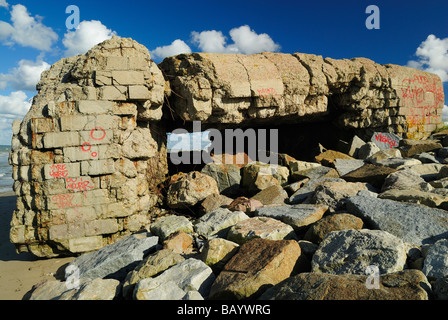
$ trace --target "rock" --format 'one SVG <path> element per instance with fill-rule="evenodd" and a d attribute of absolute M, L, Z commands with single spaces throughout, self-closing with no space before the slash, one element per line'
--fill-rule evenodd
<path fill-rule="evenodd" d="M 433 285 L 433 291 L 436 299 L 439 300 L 448 300 L 448 276 L 444 276 L 446 277 L 437 278 Z"/>
<path fill-rule="evenodd" d="M 391 150 L 391 148 L 397 148 L 399 145 L 401 138 L 395 134 L 394 133 L 376 132 L 372 135 L 371 140 L 371 142 L 375 143 L 376 147 L 377 145 L 380 150 Z"/>
<path fill-rule="evenodd" d="M 121 290 L 121 285 L 119 281 L 114 279 L 103 279 L 97 278 L 82 284 L 79 289 L 67 291 L 62 294 L 57 300 L 112 300 L 116 298 L 119 294 Z"/>
<path fill-rule="evenodd" d="M 379 290 L 370 289 L 365 285 L 369 280 L 367 276 L 363 275 L 347 274 L 339 275 L 323 273 L 301 273 L 295 276 L 289 278 L 269 289 L 258 299 L 263 300 L 428 300 L 430 296 L 430 284 L 422 272 L 417 270 L 405 270 L 390 274 L 381 274 L 379 280 L 380 286 Z"/>
<path fill-rule="evenodd" d="M 441 167 L 437 176 L 437 179 L 441 179 L 446 178 L 448 177 L 448 166 L 445 165 Z"/>
<path fill-rule="evenodd" d="M 385 179 L 381 189 L 382 192 L 393 189 L 405 190 L 414 189 L 420 190 L 424 189 L 427 184 L 425 180 L 418 174 L 413 171 L 409 170 L 399 170 L 388 175 Z"/>
<path fill-rule="evenodd" d="M 268 287 L 276 284 L 290 276 L 301 253 L 299 245 L 294 240 L 278 240 L 254 239 L 241 246 L 237 254 L 233 256 L 220 273 L 213 284 L 210 293 L 210 299 L 251 299 L 256 298 L 262 294 Z"/>
<path fill-rule="evenodd" d="M 296 236 L 292 227 L 275 219 L 267 217 L 255 217 L 243 220 L 231 227 L 228 233 L 227 239 L 234 242 L 241 244 L 255 238 L 259 238 L 273 240 L 293 239 Z"/>
<path fill-rule="evenodd" d="M 395 169 L 382 166 L 379 166 L 371 164 L 365 164 L 365 165 L 341 177 L 345 180 L 349 182 L 365 182 L 370 184 L 379 190 L 382 186 L 386 177 L 390 174 L 396 171 Z"/>
<path fill-rule="evenodd" d="M 194 171 L 187 174 L 180 175 L 169 187 L 167 195 L 167 203 L 170 208 L 183 208 L 195 205 L 197 203 L 203 200 L 208 196 L 212 194 L 219 194 L 219 190 L 215 179 L 205 174 L 203 174 L 197 171 Z"/>
<path fill-rule="evenodd" d="M 411 157 L 417 154 L 419 154 L 423 152 L 434 151 L 439 149 L 443 147 L 442 146 L 437 140 L 426 140 L 406 139 L 402 139 L 399 144 L 401 152 L 403 157 Z"/>
<path fill-rule="evenodd" d="M 299 171 L 307 170 L 313 168 L 319 167 L 322 165 L 321 164 L 314 162 L 310 162 L 297 160 L 293 160 L 288 163 L 289 165 L 290 172 L 293 173 Z"/>
<path fill-rule="evenodd" d="M 288 205 L 268 207 L 259 208 L 255 212 L 256 215 L 262 217 L 267 217 L 276 219 L 282 221 L 282 222 L 291 226 L 297 231 L 321 219 L 324 214 L 328 209 L 328 207 L 323 205 L 305 204 L 297 204 L 295 205 Z"/>
<path fill-rule="evenodd" d="M 176 232 L 181 231 L 188 233 L 193 233 L 193 224 L 187 218 L 183 216 L 172 215 L 168 215 L 160 218 L 150 225 L 150 231 L 155 235 L 159 236 L 161 241 L 163 241 L 169 237 L 172 234 Z"/>
<path fill-rule="evenodd" d="M 193 248 L 193 240 L 192 236 L 182 231 L 177 231 L 169 235 L 168 238 L 164 240 L 163 245 L 163 249 L 170 249 L 177 253 L 182 254 L 188 254 L 192 252 Z"/>
<path fill-rule="evenodd" d="M 292 195 L 289 198 L 289 203 L 292 204 L 297 204 L 303 202 L 309 197 L 313 195 L 314 191 L 317 187 L 319 185 L 325 182 L 325 181 L 344 182 L 344 180 L 339 178 L 320 178 L 318 179 L 314 179 L 307 182 L 303 187 L 298 190 Z"/>
<path fill-rule="evenodd" d="M 258 208 L 263 207 L 263 202 L 262 204 L 259 200 L 253 199 L 249 199 L 245 197 L 238 197 L 229 204 L 227 208 L 231 211 L 240 211 L 244 212 L 248 214 L 254 211 Z"/>
<path fill-rule="evenodd" d="M 358 156 L 358 152 L 359 150 L 365 143 L 363 140 L 356 135 L 354 135 L 349 145 L 348 151 L 347 154 L 352 157 L 355 158 L 359 157 Z"/>
<path fill-rule="evenodd" d="M 322 165 L 327 166 L 332 166 L 333 162 L 337 159 L 355 159 L 341 152 L 332 150 L 326 150 L 315 157 L 315 160 Z"/>
<path fill-rule="evenodd" d="M 316 187 L 314 194 L 306 201 L 310 203 L 323 205 L 329 208 L 333 212 L 343 208 L 344 204 L 343 200 L 348 197 L 357 195 L 359 191 L 372 189 L 372 187 L 369 188 L 368 184 L 360 182 L 338 182 L 326 181 Z"/>
<path fill-rule="evenodd" d="M 390 148 L 392 149 L 381 150 L 377 152 L 371 156 L 366 159 L 366 161 L 372 164 L 379 164 L 376 162 L 392 158 L 402 158 L 402 156 L 400 150 L 395 148 Z"/>
<path fill-rule="evenodd" d="M 227 262 L 238 252 L 239 245 L 231 241 L 225 239 L 219 238 L 215 238 L 207 241 L 204 246 L 203 250 L 201 254 L 201 259 L 206 265 L 210 266 L 215 273 L 219 273 Z"/>
<path fill-rule="evenodd" d="M 424 152 L 413 156 L 413 158 L 414 158 L 422 162 L 423 163 L 440 163 L 440 162 L 434 155 Z"/>
<path fill-rule="evenodd" d="M 210 267 L 200 260 L 190 258 L 174 265 L 157 276 L 143 279 L 136 284 L 134 291 L 134 299 L 139 300 L 179 300 L 184 298 L 188 291 L 198 291 L 204 299 L 208 297 L 212 283 L 215 281 L 215 277 Z"/>
<path fill-rule="evenodd" d="M 395 189 L 392 189 L 385 191 L 378 195 L 378 198 L 384 199 L 388 199 L 398 201 L 417 203 L 430 207 L 439 207 L 443 204 L 448 202 L 448 197 L 436 194 L 435 193 L 412 189 L 405 190 Z"/>
<path fill-rule="evenodd" d="M 50 280 L 43 282 L 41 282 L 33 286 L 31 294 L 28 299 L 31 300 L 55 300 L 65 292 L 71 290 L 71 286 L 64 282 L 57 280 Z"/>
<path fill-rule="evenodd" d="M 196 233 L 207 238 L 215 236 L 226 238 L 230 228 L 240 222 L 250 218 L 244 212 L 240 211 L 231 211 L 225 208 L 220 208 L 212 211 L 206 214 L 195 221 L 194 228 Z"/>
<path fill-rule="evenodd" d="M 87 278 L 80 281 L 77 287 L 73 288 L 74 283 L 64 282 L 57 280 L 52 280 L 40 283 L 33 287 L 33 290 L 28 300 L 112 300 L 117 297 L 121 290 L 121 285 L 119 281 L 114 279 L 103 279 L 97 278 L 92 280 Z"/>
<path fill-rule="evenodd" d="M 448 276 L 448 239 L 442 239 L 434 243 L 429 249 L 424 260 L 423 273 L 430 279 L 442 278 L 443 277 Z"/>
<path fill-rule="evenodd" d="M 242 168 L 246 165 L 254 161 L 247 154 L 243 152 L 238 152 L 235 154 L 214 154 L 212 157 L 213 162 L 217 164 L 226 164 L 235 165 L 239 168 L 241 169 Z"/>
<path fill-rule="evenodd" d="M 444 166 L 443 164 L 427 163 L 423 164 L 420 164 L 400 167 L 399 170 L 407 170 L 412 171 L 419 175 L 426 181 L 430 181 L 435 180 L 440 178 L 439 172 L 441 171 Z"/>
<path fill-rule="evenodd" d="M 447 177 L 445 178 L 444 178 L 437 180 L 430 181 L 429 184 L 434 188 L 440 189 L 448 187 L 448 177 Z"/>
<path fill-rule="evenodd" d="M 334 169 L 329 167 L 323 166 L 318 166 L 320 167 L 316 167 L 300 171 L 296 171 L 291 174 L 291 180 L 296 181 L 300 181 L 306 178 L 313 179 L 323 178 L 326 177 L 335 178 L 339 178 L 339 176 L 338 172 Z"/>
<path fill-rule="evenodd" d="M 314 243 L 318 244 L 323 241 L 323 240 L 327 234 L 333 231 L 338 231 L 352 229 L 359 230 L 363 228 L 363 221 L 359 218 L 350 214 L 344 213 L 340 213 L 336 214 L 332 214 L 323 218 L 312 224 L 306 233 L 304 239 Z"/>
<path fill-rule="evenodd" d="M 270 186 L 275 185 L 285 185 L 288 181 L 289 173 L 289 169 L 283 166 L 263 163 L 259 162 L 253 162 L 243 167 L 242 171 L 242 175 L 241 186 L 250 193 L 254 194 Z"/>
<path fill-rule="evenodd" d="M 135 269 L 128 273 L 124 282 L 123 287 L 123 297 L 128 299 L 132 299 L 134 289 L 136 284 L 140 281 L 146 278 L 153 277 L 168 269 L 170 267 L 176 264 L 185 260 L 180 254 L 173 251 L 169 249 L 162 249 L 164 250 L 159 250 L 152 254 L 148 256 L 143 260 L 139 264 Z"/>
<path fill-rule="evenodd" d="M 448 157 L 448 147 L 443 147 L 439 149 L 437 153 L 438 157 L 443 159 Z"/>
<path fill-rule="evenodd" d="M 238 166 L 231 164 L 217 164 L 212 162 L 205 165 L 201 171 L 201 173 L 206 174 L 212 177 L 216 180 L 218 188 L 220 194 L 228 196 L 233 196 L 237 194 L 239 190 L 241 178 L 240 169 Z"/>
<path fill-rule="evenodd" d="M 336 159 L 333 163 L 334 166 L 340 177 L 341 176 L 342 176 L 357 169 L 361 167 L 365 164 L 364 160 L 354 159 Z"/>
<path fill-rule="evenodd" d="M 79 268 L 79 279 L 89 278 L 91 279 L 108 277 L 110 278 L 121 279 L 143 259 L 145 255 L 150 253 L 151 250 L 154 250 L 159 238 L 148 233 L 141 233 L 128 236 L 110 245 L 105 246 L 97 251 L 83 254 L 70 262 L 67 268 Z"/>
<path fill-rule="evenodd" d="M 416 204 L 398 202 L 389 200 L 357 195 L 346 200 L 346 207 L 348 212 L 361 218 L 372 228 L 386 231 L 401 239 L 406 243 L 417 246 L 424 244 L 431 244 L 448 236 L 448 213 L 444 210 L 428 207 Z"/>
<path fill-rule="evenodd" d="M 284 190 L 288 192 L 289 195 L 291 195 L 298 191 L 301 188 L 311 179 L 308 178 L 306 178 L 299 181 L 294 182 L 285 186 L 284 189 Z"/>
<path fill-rule="evenodd" d="M 264 205 L 280 204 L 284 204 L 286 199 L 288 199 L 288 195 L 286 191 L 279 185 L 273 185 L 261 191 L 252 197 L 251 200 L 256 200 L 260 202 Z"/>
<path fill-rule="evenodd" d="M 396 272 L 402 270 L 406 262 L 406 257 L 407 250 L 402 240 L 385 231 L 363 229 L 365 230 L 344 230 L 331 232 L 323 239 L 313 257 L 312 262 L 312 272 L 319 272 L 337 274 L 365 274 L 367 267 L 371 265 L 375 265 L 379 268 L 380 274 Z"/>
<path fill-rule="evenodd" d="M 413 166 L 422 164 L 422 163 L 419 159 L 405 158 L 400 157 L 398 158 L 390 158 L 382 160 L 376 161 L 375 164 L 378 165 L 384 166 L 396 169 L 400 169 L 400 168 Z"/>
<path fill-rule="evenodd" d="M 376 153 L 380 151 L 380 148 L 373 142 L 368 142 L 362 146 L 358 151 L 358 159 L 366 159 L 372 156 Z"/>
<path fill-rule="evenodd" d="M 199 206 L 199 209 L 201 213 L 201 215 L 219 208 L 223 208 L 227 207 L 232 203 L 233 199 L 232 199 L 220 194 L 211 194 L 203 200 Z"/>

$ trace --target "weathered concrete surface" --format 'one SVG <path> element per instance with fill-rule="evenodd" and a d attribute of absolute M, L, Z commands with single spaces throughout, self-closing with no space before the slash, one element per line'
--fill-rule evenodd
<path fill-rule="evenodd" d="M 278 122 L 321 118 L 328 114 L 332 107 L 338 126 L 358 130 L 368 129 L 370 135 L 375 132 L 388 132 L 413 138 L 428 136 L 441 121 L 441 114 L 444 102 L 443 86 L 440 78 L 436 75 L 410 68 L 391 64 L 381 65 L 365 58 L 343 59 L 339 60 L 308 54 L 261 53 L 252 55 L 208 53 L 192 53 L 166 58 L 159 66 L 169 78 L 172 91 L 177 93 L 171 96 L 176 113 L 183 119 L 189 121 L 197 120 L 216 125 L 222 124 L 272 123 L 273 119 Z"/>
<path fill-rule="evenodd" d="M 97 250 L 123 236 L 144 228 L 150 221 L 150 212 L 159 199 L 154 187 L 166 178 L 167 162 L 164 131 L 159 120 L 162 115 L 165 81 L 161 71 L 151 59 L 149 52 L 145 47 L 130 39 L 115 37 L 96 46 L 85 54 L 60 60 L 42 74 L 31 108 L 22 121 L 14 124 L 10 162 L 13 166 L 14 190 L 18 196 L 17 207 L 12 220 L 11 239 L 19 252 L 29 251 L 37 256 L 46 257 Z"/>

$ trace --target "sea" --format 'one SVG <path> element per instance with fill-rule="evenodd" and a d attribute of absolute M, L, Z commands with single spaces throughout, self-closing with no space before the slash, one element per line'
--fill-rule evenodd
<path fill-rule="evenodd" d="M 11 150 L 11 146 L 5 145 L 0 145 L 0 193 L 2 192 L 6 192 L 14 190 L 12 188 L 14 181 L 12 177 L 12 167 L 9 163 L 8 161 L 9 155 L 9 151 Z"/>

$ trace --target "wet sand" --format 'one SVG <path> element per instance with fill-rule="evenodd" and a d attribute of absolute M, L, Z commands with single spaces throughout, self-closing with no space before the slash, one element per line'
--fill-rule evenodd
<path fill-rule="evenodd" d="M 28 253 L 17 254 L 14 246 L 9 239 L 10 223 L 13 212 L 16 208 L 16 196 L 14 192 L 0 193 L 0 300 L 21 300 L 32 288 L 34 284 L 47 280 L 63 279 L 65 265 L 70 262 L 73 258 L 67 257 L 62 258 L 40 259 Z"/>

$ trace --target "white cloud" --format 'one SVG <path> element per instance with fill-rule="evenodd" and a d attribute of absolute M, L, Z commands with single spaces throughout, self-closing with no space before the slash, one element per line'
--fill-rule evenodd
<path fill-rule="evenodd" d="M 20 60 L 17 67 L 13 69 L 7 74 L 0 74 L 0 89 L 4 89 L 9 86 L 14 90 L 35 91 L 36 89 L 36 84 L 39 82 L 42 72 L 50 68 L 50 65 L 46 62 L 38 58 L 35 62 L 30 60 Z"/>
<path fill-rule="evenodd" d="M 154 50 L 149 53 L 153 56 L 153 58 L 163 59 L 166 57 L 172 56 L 183 53 L 191 53 L 191 50 L 189 46 L 183 41 L 179 39 L 175 39 L 170 45 L 158 47 Z"/>
<path fill-rule="evenodd" d="M 231 29 L 229 33 L 233 43 L 231 44 L 226 44 L 227 39 L 221 31 L 212 30 L 210 31 L 203 31 L 199 33 L 195 31 L 192 32 L 192 41 L 204 52 L 231 53 L 235 53 L 252 54 L 262 52 L 275 52 L 279 50 L 280 46 L 274 42 L 268 34 L 258 34 L 247 25 L 243 25 L 243 26 Z"/>
<path fill-rule="evenodd" d="M 413 60 L 409 61 L 407 65 L 411 67 L 423 70 L 429 72 L 437 74 L 441 78 L 442 82 L 448 82 L 448 38 L 440 39 L 435 36 L 436 35 L 430 34 L 425 41 L 423 41 L 417 49 L 415 54 L 418 58 L 418 60 Z"/>
<path fill-rule="evenodd" d="M 9 6 L 9 4 L 5 1 L 7 0 L 0 0 L 0 7 L 3 7 L 8 8 Z"/>
<path fill-rule="evenodd" d="M 211 30 L 209 31 L 203 31 L 200 33 L 193 31 L 191 34 L 193 43 L 197 44 L 200 49 L 204 52 L 224 53 L 228 53 L 230 49 L 226 48 L 226 38 L 221 31 Z"/>
<path fill-rule="evenodd" d="M 26 94 L 22 91 L 13 91 L 7 96 L 0 95 L 0 118 L 16 118 L 17 116 L 22 117 L 27 113 L 31 105 L 31 103 L 28 98 Z"/>
<path fill-rule="evenodd" d="M 94 46 L 104 41 L 113 37 L 116 33 L 105 26 L 99 21 L 93 20 L 91 21 L 83 21 L 79 24 L 78 28 L 74 31 L 70 31 L 65 34 L 62 41 L 64 45 L 67 49 L 65 52 L 65 56 L 73 56 L 85 53 L 89 50 Z"/>
<path fill-rule="evenodd" d="M 30 47 L 44 51 L 49 51 L 54 43 L 58 40 L 58 35 L 54 32 L 52 28 L 45 26 L 42 22 L 42 17 L 37 16 L 32 17 L 25 6 L 20 4 L 12 6 L 11 19 L 12 24 L 0 20 L 0 40 L 9 45 L 18 44 L 25 47 Z M 1 3 L 6 4 L 6 1 Z"/>
<path fill-rule="evenodd" d="M 448 122 L 448 106 L 446 105 L 444 105 L 442 113 L 442 122 Z"/>

